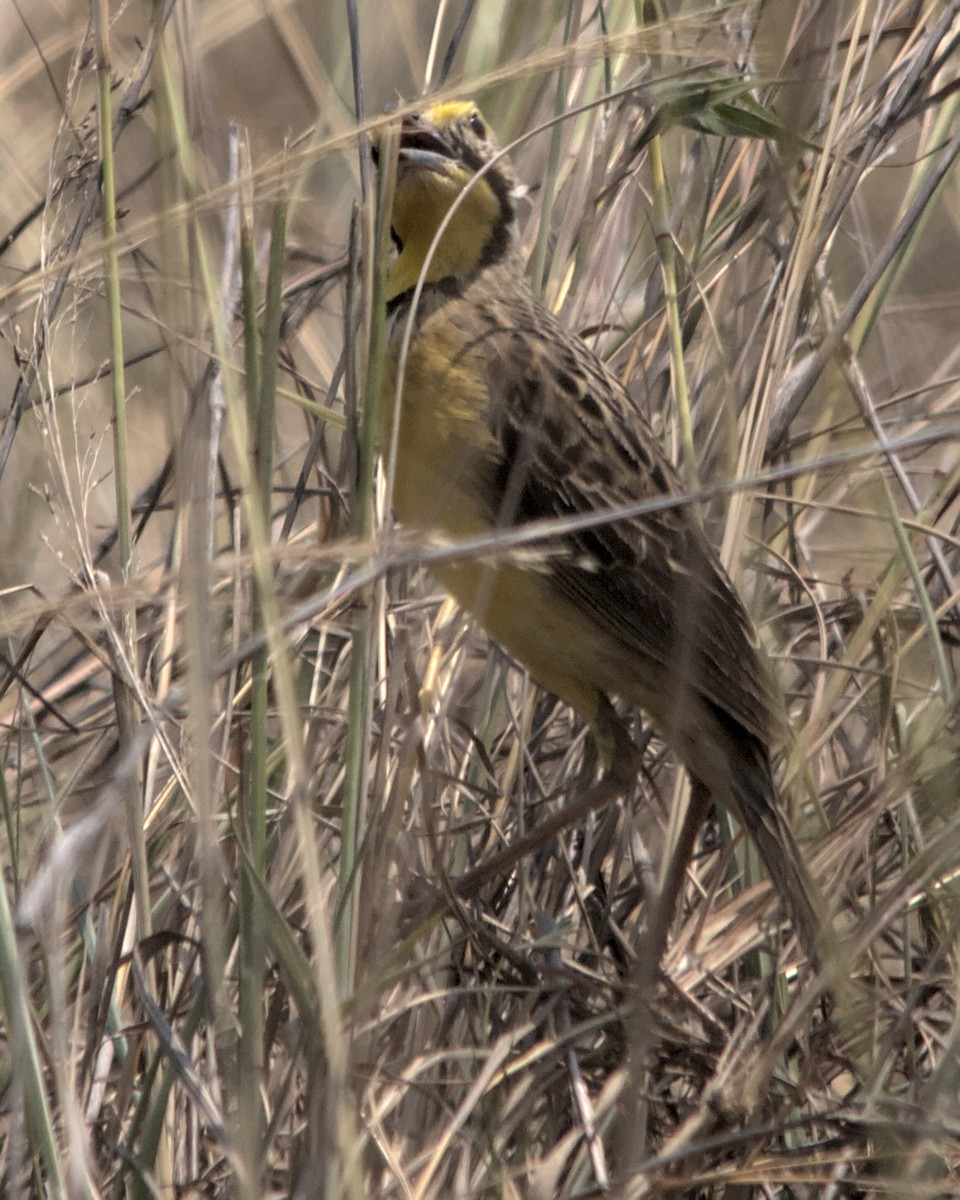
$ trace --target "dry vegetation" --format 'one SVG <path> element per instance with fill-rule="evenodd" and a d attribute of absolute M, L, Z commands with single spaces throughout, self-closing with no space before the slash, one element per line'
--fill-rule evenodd
<path fill-rule="evenodd" d="M 0 4 L 3 180 L 0 237 L 0 688 L 4 887 L 0 892 L 0 1190 L 6 1196 L 584 1197 L 589 1196 L 951 1196 L 960 1193 L 958 965 L 958 422 L 959 4 L 918 0 L 743 3 L 363 3 L 353 39 L 348 4 L 128 3 L 105 37 L 82 4 Z M 583 821 L 569 816 L 597 766 L 584 732 L 441 598 L 422 564 L 445 547 L 414 545 L 389 528 L 375 485 L 367 397 L 380 369 L 372 245 L 378 204 L 351 98 L 362 84 L 367 128 L 397 95 L 475 93 L 532 187 L 525 234 L 535 285 L 615 366 L 679 458 L 692 438 L 710 520 L 772 653 L 796 737 L 779 764 L 795 822 L 842 934 L 819 979 L 803 960 L 742 838 L 720 813 L 701 836 L 659 976 L 635 954 L 685 785 L 654 737 L 635 791 Z"/>

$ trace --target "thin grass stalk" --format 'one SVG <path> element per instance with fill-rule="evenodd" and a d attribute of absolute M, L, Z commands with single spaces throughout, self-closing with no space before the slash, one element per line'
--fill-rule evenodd
<path fill-rule="evenodd" d="M 210 1039 L 210 1060 L 216 1061 L 218 1039 L 226 1038 L 233 1022 L 224 978 L 231 945 L 227 938 L 228 916 L 224 901 L 222 870 L 216 830 L 218 811 L 214 766 L 213 735 L 216 710 L 210 649 L 215 625 L 211 602 L 214 543 L 216 467 L 224 409 L 236 387 L 227 317 L 236 269 L 228 262 L 237 242 L 225 244 L 227 262 L 220 278 L 215 273 L 197 199 L 203 194 L 183 101 L 180 77 L 167 39 L 161 49 L 162 84 L 170 116 L 173 141 L 183 180 L 193 252 L 193 265 L 200 279 L 210 333 L 219 369 L 191 414 L 181 472 L 185 525 L 182 573 L 188 720 L 191 748 L 190 785 L 197 816 L 200 879 L 203 994 Z M 150 1148 L 168 1158 L 171 1152 L 164 1148 L 161 1114 L 154 1109 L 158 1141 Z M 145 1199 L 144 1183 L 138 1180 L 135 1187 Z M 240 1158 L 249 1165 L 244 1146 L 240 1147 Z"/>
<path fill-rule="evenodd" d="M 111 82 L 112 74 L 108 0 L 98 0 L 95 15 L 101 178 L 102 221 L 105 243 L 104 253 L 111 346 L 111 371 L 113 406 L 114 467 L 118 545 L 124 582 L 128 580 L 132 567 L 132 536 L 127 467 L 128 463 L 126 401 L 117 218 L 111 106 Z M 131 650 L 135 640 L 135 627 L 127 631 Z"/>
<path fill-rule="evenodd" d="M 901 557 L 911 580 L 923 623 L 926 629 L 929 649 L 939 682 L 942 703 L 949 708 L 953 699 L 955 684 L 947 659 L 939 625 L 930 596 L 903 521 L 897 508 L 888 480 L 881 474 L 880 481 L 883 489 L 884 499 Z"/>
<path fill-rule="evenodd" d="M 263 1066 L 263 985 L 265 968 L 263 923 L 253 879 L 262 877 L 264 866 L 265 820 L 268 779 L 268 746 L 267 731 L 269 692 L 268 655 L 264 646 L 251 659 L 249 732 L 240 797 L 240 826 L 248 854 L 239 873 L 239 937 L 240 941 L 239 1000 L 240 1023 L 238 1117 L 242 1143 L 256 1148 L 257 1158 L 262 1160 L 263 1114 L 260 1100 Z M 240 242 L 242 334 L 245 360 L 245 383 L 249 428 L 257 428 L 261 389 L 261 351 L 259 330 L 255 251 L 250 208 L 246 203 L 241 221 Z M 262 492 L 262 471 L 258 471 L 261 510 L 265 524 L 269 523 L 270 492 Z M 252 627 L 258 629 L 261 617 L 258 589 L 253 585 Z M 250 1183 L 255 1187 L 260 1175 L 259 1170 L 251 1174 Z M 267 452 L 266 461 L 272 464 L 272 452 Z"/>
<path fill-rule="evenodd" d="M 564 133 L 563 124 L 559 119 L 567 112 L 567 69 L 562 65 L 557 73 L 553 113 L 556 119 L 551 128 L 547 167 L 541 185 L 540 209 L 541 217 L 534 248 L 528 268 L 531 285 L 536 295 L 541 295 L 543 290 L 547 253 L 551 236 L 551 215 L 557 183 L 561 149 Z M 568 45 L 572 35 L 575 5 L 567 3 L 563 35 L 563 45 Z"/>
<path fill-rule="evenodd" d="M 271 518 L 272 486 L 276 432 L 276 412 L 277 378 L 280 347 L 280 329 L 283 312 L 282 289 L 286 247 L 287 201 L 282 194 L 273 209 L 261 351 L 260 394 L 257 422 L 255 426 L 255 459 L 259 468 L 259 486 L 264 521 L 269 522 Z"/>
<path fill-rule="evenodd" d="M 350 46 L 351 70 L 354 98 L 354 111 L 358 122 L 362 124 L 366 115 L 366 108 L 363 91 L 363 75 L 361 61 L 360 21 L 355 0 L 345 0 L 345 6 Z M 369 191 L 369 181 L 372 159 L 365 145 L 360 144 L 358 148 L 361 191 L 361 200 L 365 204 Z"/>
<path fill-rule="evenodd" d="M 359 604 L 351 622 L 351 654 L 347 706 L 337 908 L 336 941 L 337 966 L 341 998 L 345 1001 L 355 991 L 359 909 L 360 870 L 359 851 L 366 813 L 368 776 L 367 762 L 371 712 L 373 633 L 371 610 L 374 592 L 372 583 L 358 593 Z M 347 403 L 354 413 L 359 414 L 355 425 L 357 462 L 356 485 L 350 512 L 350 530 L 363 541 L 369 536 L 374 520 L 373 463 L 364 450 L 375 435 L 366 393 L 363 403 Z M 352 281 L 356 280 L 357 220 L 353 220 L 348 257 L 351 283 L 347 288 L 345 329 L 347 338 L 351 340 L 357 309 Z M 359 392 L 357 360 L 347 349 L 346 391 Z M 356 340 L 369 346 L 372 333 L 371 323 L 366 325 L 367 335 Z M 368 357 L 366 379 L 374 370 L 373 360 Z M 373 401 L 375 418 L 377 399 Z"/>
<path fill-rule="evenodd" d="M 653 201 L 652 224 L 662 273 L 670 355 L 672 395 L 680 436 L 682 477 L 688 489 L 694 492 L 699 486 L 699 475 L 693 436 L 693 428 L 684 354 L 682 326 L 678 302 L 675 241 L 670 225 L 668 188 L 663 160 L 661 135 L 657 134 L 652 137 L 648 146 Z"/>
<path fill-rule="evenodd" d="M 112 69 L 108 0 L 99 0 L 94 9 L 94 26 L 98 96 L 98 126 L 101 168 L 101 197 L 105 271 L 111 350 L 113 456 L 118 548 L 122 581 L 128 583 L 134 572 L 133 546 L 128 474 L 128 446 L 122 302 L 119 269 L 117 207 L 111 91 Z M 142 773 L 137 770 L 123 788 L 135 907 L 134 916 L 137 940 L 142 944 L 152 933 L 152 912 L 142 796 Z M 119 671 L 112 676 L 121 754 L 128 754 L 137 736 L 137 721 L 133 697 Z M 125 657 L 132 671 L 137 671 L 137 629 L 135 604 L 127 603 L 121 610 L 121 640 Z M 150 980 L 154 980 L 153 965 L 149 963 Z"/>
<path fill-rule="evenodd" d="M 212 461 L 215 465 L 218 448 L 214 433 L 221 420 L 216 410 L 221 402 L 216 393 L 218 384 L 225 393 L 234 386 L 235 373 L 224 308 L 224 294 L 213 267 L 205 233 L 196 213 L 191 228 L 194 262 L 203 286 L 214 349 L 220 368 L 211 385 L 207 414 L 199 404 L 193 415 L 194 436 L 186 443 L 194 456 L 183 472 L 185 481 L 201 480 L 199 493 L 186 497 L 189 513 L 185 570 L 189 600 L 186 606 L 187 623 L 195 625 L 189 660 L 195 671 L 209 660 L 211 616 L 209 602 L 211 573 L 209 560 L 214 548 L 214 475 L 209 468 Z M 199 190 L 186 116 L 182 108 L 176 74 L 165 46 L 162 56 L 165 85 L 173 118 L 175 144 L 188 197 L 197 195 Z M 207 712 L 202 724 L 208 734 L 213 729 L 209 692 L 213 681 L 204 669 L 204 679 L 194 678 L 194 684 L 207 699 L 199 701 Z M 197 797 L 201 826 L 208 825 L 213 818 L 211 777 L 202 790 L 208 794 L 206 806 L 201 795 Z M 209 737 L 203 737 L 195 745 L 195 751 L 206 761 Z M 195 686 L 190 688 L 191 711 L 197 716 L 198 695 Z M 209 762 L 200 772 L 208 775 Z"/>
<path fill-rule="evenodd" d="M 102 220 L 105 242 L 104 253 L 111 346 L 113 417 L 114 474 L 119 554 L 123 582 L 129 582 L 133 568 L 133 555 L 128 475 L 127 429 L 121 294 L 119 274 L 116 197 L 111 105 L 111 80 L 112 74 L 108 0 L 97 0 L 94 23 L 97 61 L 98 124 L 100 143 Z M 151 929 L 149 878 L 139 781 L 135 778 L 124 791 L 134 891 L 136 898 L 136 926 L 139 939 L 150 937 Z M 119 673 L 115 671 L 113 679 L 121 752 L 126 752 L 136 737 L 136 720 L 132 696 Z M 134 605 L 127 604 L 122 610 L 122 640 L 125 656 L 132 669 L 136 669 L 136 614 Z"/>
<path fill-rule="evenodd" d="M 0 770 L 0 807 L 3 813 L 3 823 L 7 836 L 7 849 L 9 856 L 9 879 L 15 904 L 19 902 L 22 881 L 20 873 L 20 807 L 12 802 L 5 771 Z M 8 654 L 11 661 L 16 657 L 12 652 L 12 644 L 8 641 Z"/>
<path fill-rule="evenodd" d="M 351 995 L 356 985 L 356 959 L 361 887 L 359 854 L 361 831 L 364 827 L 374 678 L 375 614 L 382 610 L 383 584 L 374 584 L 364 590 L 354 621 L 348 707 L 338 892 L 339 921 L 336 933 L 337 962 L 342 997 Z M 390 230 L 389 205 L 392 180 L 385 184 L 381 177 L 375 194 L 364 208 L 364 295 L 369 298 L 364 310 L 364 335 L 358 343 L 367 347 L 358 446 L 358 478 L 351 519 L 353 532 L 363 541 L 369 541 L 375 524 L 375 476 L 378 450 L 380 405 L 385 353 L 386 276 Z M 390 161 L 392 136 L 386 133 L 382 145 L 382 161 Z"/>
<path fill-rule="evenodd" d="M 269 664 L 266 649 L 258 650 L 252 662 L 249 770 L 242 793 L 245 803 L 242 823 L 250 855 L 240 875 L 240 913 L 241 963 L 240 1127 L 244 1146 L 256 1147 L 257 1160 L 263 1162 L 262 1148 L 264 1115 L 259 1097 L 262 1084 L 264 1024 L 263 989 L 266 961 L 264 914 L 250 877 L 266 878 L 266 822 L 269 762 L 267 733 L 269 694 Z M 281 296 L 286 234 L 286 201 L 281 199 L 274 207 L 262 335 L 258 329 L 253 241 L 249 224 L 245 222 L 242 243 L 244 337 L 255 345 L 258 362 L 251 385 L 257 388 L 249 414 L 251 429 L 255 430 L 254 459 L 263 527 L 270 529 L 276 417 L 276 390 L 280 324 L 282 315 Z M 259 585 L 254 585 L 253 628 L 259 628 L 264 606 Z M 253 1200 L 259 1188 L 258 1173 L 250 1173 Z"/>
<path fill-rule="evenodd" d="M 0 997 L 2 997 L 12 1061 L 13 1101 L 22 1088 L 22 1113 L 30 1151 L 38 1165 L 42 1165 L 54 1195 L 59 1197 L 65 1193 L 53 1116 L 47 1097 L 45 1081 L 34 1031 L 34 1018 L 31 1010 L 5 881 L 0 880 Z M 20 1164 L 7 1160 L 7 1170 L 12 1176 Z"/>
<path fill-rule="evenodd" d="M 184 179 L 180 154 L 179 111 L 164 81 L 165 69 L 161 62 L 153 72 L 157 120 L 155 137 L 158 184 L 159 257 L 163 269 L 158 273 L 161 310 L 177 328 L 201 328 L 194 292 L 182 284 L 192 273 L 189 226 L 173 215 L 184 203 Z M 138 1038 L 121 1045 L 122 1078 L 131 1080 L 131 1094 L 116 1124 L 131 1162 L 142 1164 L 142 1172 L 118 1173 L 116 1196 L 126 1176 L 128 1185 L 125 1194 L 137 1198 L 150 1196 L 151 1168 L 155 1166 L 154 1181 L 169 1177 L 173 1143 L 170 1097 L 174 1076 L 167 1063 L 167 1085 L 157 1084 L 157 1072 L 164 1057 L 160 1047 L 144 1057 L 150 1064 L 136 1080 L 137 1092 L 133 1095 L 133 1059 L 142 1049 Z M 186 557 L 187 505 L 178 504 L 168 545 L 173 578 L 164 596 L 163 631 L 153 648 L 162 667 L 155 680 L 156 696 L 167 696 L 178 671 L 177 660 L 182 649 L 184 630 L 182 616 L 185 597 L 181 588 L 188 575 L 183 566 Z M 176 445 L 182 437 L 188 408 L 175 370 L 169 373 L 162 402 L 170 445 Z M 150 813 L 150 798 L 156 794 L 158 784 L 165 789 L 164 771 L 170 760 L 162 738 L 151 741 L 144 774 L 144 812 Z M 125 964 L 116 972 L 110 1011 L 127 1012 L 125 993 L 132 984 L 130 967 Z M 185 1023 L 177 1023 L 182 1036 L 191 1039 L 189 1014 Z M 148 980 L 156 977 L 153 957 L 146 965 Z M 184 314 L 184 294 L 189 307 Z M 205 1000 L 202 994 L 198 1002 L 203 1007 Z"/>
<path fill-rule="evenodd" d="M 436 11 L 433 19 L 429 43 L 424 70 L 424 94 L 429 94 L 433 79 L 435 63 L 438 51 L 439 38 L 447 5 L 447 0 L 438 0 Z"/>
<path fill-rule="evenodd" d="M 258 324 L 259 300 L 258 295 L 252 190 L 250 186 L 252 179 L 248 148 L 244 142 L 240 147 L 242 164 L 239 174 L 242 193 L 240 229 L 241 313 L 244 359 L 244 380 L 248 420 L 251 430 L 257 427 L 257 412 L 262 389 L 261 375 L 262 355 Z M 261 512 L 263 507 L 261 491 Z"/>

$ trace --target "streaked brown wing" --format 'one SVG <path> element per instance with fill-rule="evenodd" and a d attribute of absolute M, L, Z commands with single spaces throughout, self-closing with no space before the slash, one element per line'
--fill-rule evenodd
<path fill-rule="evenodd" d="M 499 478 L 492 482 L 498 523 L 510 525 L 538 519 L 604 511 L 682 490 L 679 479 L 649 428 L 617 381 L 577 338 L 541 309 L 514 306 L 509 324 L 490 334 L 484 352 L 490 398 L 487 420 L 504 453 Z M 572 552 L 553 559 L 551 569 L 559 589 L 623 648 L 625 667 L 635 658 L 639 671 L 684 672 L 690 684 L 721 713 L 766 742 L 777 710 L 757 650 L 752 622 L 689 506 L 678 507 L 598 526 L 563 539 Z"/>

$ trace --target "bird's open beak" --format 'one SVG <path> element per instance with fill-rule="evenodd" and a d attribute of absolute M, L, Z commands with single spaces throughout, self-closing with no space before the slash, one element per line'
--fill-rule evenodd
<path fill-rule="evenodd" d="M 432 132 L 419 126 L 415 116 L 408 116 L 403 119 L 398 142 L 398 162 L 400 166 L 443 174 L 447 172 L 448 167 L 454 156 L 450 148 Z M 373 159 L 378 165 L 381 145 L 381 138 L 376 131 L 371 136 Z"/>

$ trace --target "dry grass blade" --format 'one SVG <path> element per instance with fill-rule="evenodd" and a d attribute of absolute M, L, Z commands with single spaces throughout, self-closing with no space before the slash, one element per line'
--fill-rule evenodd
<path fill-rule="evenodd" d="M 958 1195 L 960 1136 L 956 1121 L 960 606 L 957 301 L 958 2 L 661 3 L 552 6 L 405 1 L 306 8 L 217 0 L 198 6 L 131 2 L 108 12 L 110 60 L 95 57 L 85 4 L 0 12 L 3 186 L 0 211 L 0 499 L 0 733 L 4 892 L 0 899 L 0 1193 L 16 1196 L 466 1197 Z M 815 981 L 738 831 L 711 817 L 687 862 L 662 964 L 640 961 L 685 784 L 662 745 L 629 714 L 644 763 L 629 788 L 603 790 L 593 749 L 569 711 L 544 694 L 439 595 L 427 567 L 464 548 L 415 541 L 380 511 L 370 406 L 383 356 L 376 267 L 390 239 L 371 186 L 362 207 L 355 98 L 367 129 L 399 94 L 414 104 L 427 78 L 433 92 L 478 94 L 530 191 L 523 241 L 543 297 L 611 363 L 677 459 L 770 648 L 794 733 L 777 767 L 794 824 L 845 945 Z M 469 553 L 542 559 L 545 527 L 475 541 Z M 97 224 L 105 131 L 112 130 L 115 231 Z"/>

